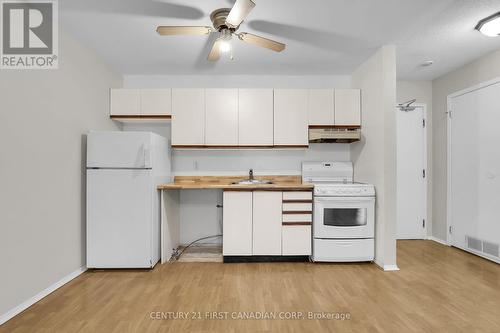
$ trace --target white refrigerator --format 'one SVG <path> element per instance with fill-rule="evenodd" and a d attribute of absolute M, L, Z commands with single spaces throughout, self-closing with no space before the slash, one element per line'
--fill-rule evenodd
<path fill-rule="evenodd" d="M 170 181 L 170 151 L 169 142 L 164 137 L 148 132 L 90 131 L 87 137 L 87 222 L 86 226 L 87 238 L 87 268 L 151 268 L 160 260 L 160 196 L 157 188 L 158 184 Z"/>

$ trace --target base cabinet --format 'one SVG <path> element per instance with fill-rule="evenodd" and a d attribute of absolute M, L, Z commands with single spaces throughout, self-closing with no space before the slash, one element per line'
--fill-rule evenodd
<path fill-rule="evenodd" d="M 257 192 L 253 192 L 253 255 L 282 255 L 281 242 L 281 233 L 282 223 L 281 219 L 282 215 L 282 192 L 267 191 Z"/>
<path fill-rule="evenodd" d="M 282 255 L 288 255 L 292 256 L 297 255 L 311 255 L 311 226 L 293 225 L 284 225 L 282 228 Z"/>
<path fill-rule="evenodd" d="M 223 192 L 223 256 L 252 256 L 252 223 L 253 219 L 252 196 L 252 192 Z"/>
<path fill-rule="evenodd" d="M 252 257 L 297 257 L 301 256 L 306 259 L 311 253 L 311 214 L 284 214 L 284 206 L 290 203 L 298 195 L 304 200 L 302 196 L 311 196 L 310 192 L 292 193 L 277 191 L 225 191 L 223 195 L 223 257 L 245 256 Z M 301 221 L 289 221 L 288 217 L 298 216 Z"/>

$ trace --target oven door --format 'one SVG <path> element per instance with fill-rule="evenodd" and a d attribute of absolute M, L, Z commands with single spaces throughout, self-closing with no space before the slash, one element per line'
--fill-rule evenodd
<path fill-rule="evenodd" d="M 374 238 L 375 204 L 375 197 L 314 197 L 314 207 L 313 230 L 314 238 L 332 239 L 353 238 Z"/>

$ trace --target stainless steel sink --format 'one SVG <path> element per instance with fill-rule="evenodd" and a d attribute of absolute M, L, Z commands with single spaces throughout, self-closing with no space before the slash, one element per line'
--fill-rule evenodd
<path fill-rule="evenodd" d="M 273 182 L 271 181 L 253 179 L 247 179 L 236 182 L 232 182 L 231 184 L 236 185 L 258 185 L 269 184 L 273 184 Z"/>
<path fill-rule="evenodd" d="M 262 180 L 254 179 L 254 176 L 253 169 L 250 169 L 249 172 L 249 178 L 247 179 L 241 180 L 237 182 L 233 182 L 230 184 L 235 185 L 258 185 L 269 184 L 273 184 L 273 182 L 271 181 Z"/>

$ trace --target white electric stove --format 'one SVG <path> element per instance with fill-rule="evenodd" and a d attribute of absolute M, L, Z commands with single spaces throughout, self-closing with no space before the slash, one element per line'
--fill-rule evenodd
<path fill-rule="evenodd" d="M 353 167 L 351 162 L 325 162 L 304 162 L 302 166 L 302 181 L 314 184 L 313 246 L 312 261 L 337 262 L 372 261 L 374 257 L 375 203 L 375 189 L 373 185 L 353 182 Z"/>

